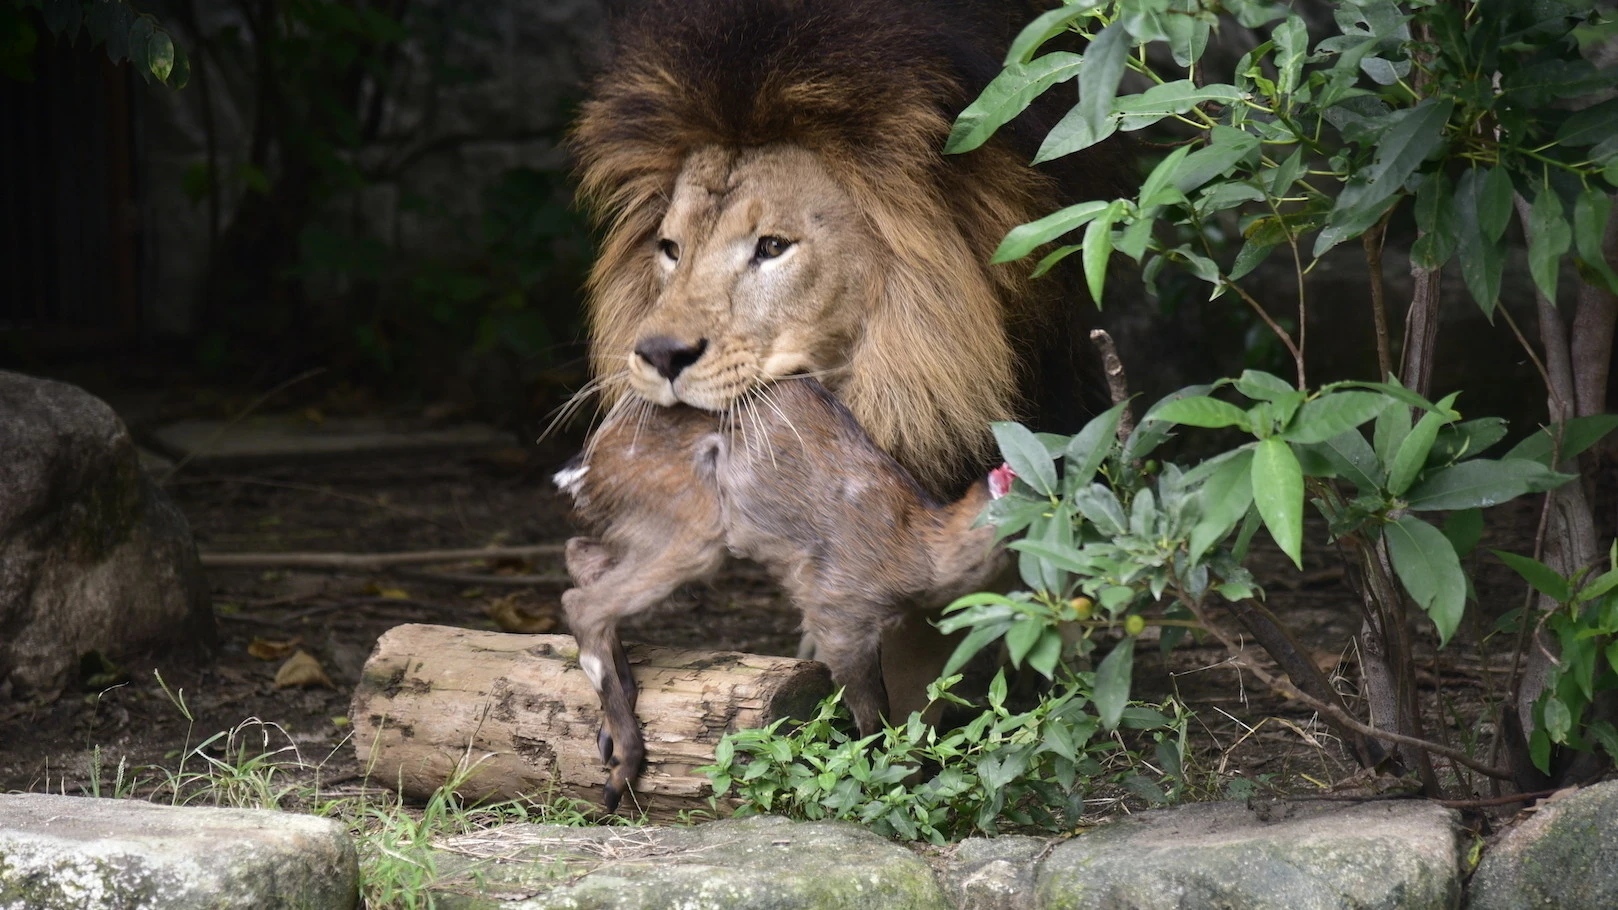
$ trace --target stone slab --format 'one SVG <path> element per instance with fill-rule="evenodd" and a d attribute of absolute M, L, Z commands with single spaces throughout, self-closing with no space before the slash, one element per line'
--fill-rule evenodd
<path fill-rule="evenodd" d="M 418 424 L 377 418 L 330 418 L 315 424 L 297 413 L 255 417 L 236 423 L 212 420 L 184 420 L 152 430 L 150 440 L 172 458 L 189 458 L 195 462 L 247 462 L 291 459 L 340 457 L 349 455 L 495 448 L 512 446 L 517 441 L 511 433 L 488 425 L 475 423 L 444 427 L 423 427 Z"/>
<path fill-rule="evenodd" d="M 0 910 L 349 910 L 358 904 L 358 869 L 354 847 L 340 824 L 315 817 L 273 811 L 163 806 L 144 802 L 36 794 L 0 795 Z"/>
<path fill-rule="evenodd" d="M 433 895 L 439 908 L 505 908 L 511 910 L 645 910 L 668 908 L 695 910 L 942 910 L 951 906 L 926 862 L 907 848 L 852 824 L 835 822 L 793 823 L 780 818 L 759 817 L 714 822 L 692 827 L 598 828 L 516 825 L 447 841 L 436 855 L 438 878 Z"/>
<path fill-rule="evenodd" d="M 1534 814 L 1501 837 L 1485 854 L 1469 885 L 1469 906 L 1478 910 L 1515 910 L 1519 908 L 1542 907 L 1564 910 L 1608 910 L 1618 906 L 1618 781 L 1608 781 L 1542 804 Z"/>
<path fill-rule="evenodd" d="M 1400 800 L 1346 805 L 1339 803 L 1262 804 L 1257 812 L 1240 803 L 1208 803 L 1143 813 L 1060 842 L 1040 864 L 1035 906 L 1049 910 L 1151 910 L 1165 908 L 1222 907 L 1250 910 L 1377 910 L 1419 910 L 1457 907 L 1460 897 L 1459 838 L 1455 812 L 1426 802 Z"/>

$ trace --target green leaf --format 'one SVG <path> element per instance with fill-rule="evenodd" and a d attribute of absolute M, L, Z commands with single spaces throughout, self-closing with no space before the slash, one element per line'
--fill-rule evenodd
<path fill-rule="evenodd" d="M 1389 467 L 1387 489 L 1394 496 L 1403 494 L 1411 485 L 1425 464 L 1427 457 L 1433 446 L 1440 428 L 1453 420 L 1448 414 L 1437 412 L 1426 412 L 1404 438 L 1392 463 Z M 1440 402 L 1440 408 L 1447 409 L 1456 397 L 1453 393 Z"/>
<path fill-rule="evenodd" d="M 1428 156 L 1443 144 L 1445 127 L 1453 110 L 1453 100 L 1426 98 L 1414 107 L 1388 115 L 1391 125 L 1384 133 L 1369 166 L 1352 177 L 1340 194 L 1329 218 L 1329 226 L 1338 229 L 1334 232 L 1323 231 L 1315 244 L 1314 255 L 1318 257 L 1337 242 L 1358 235 L 1376 223 L 1388 206 L 1389 199 L 1401 191 L 1404 184 Z"/>
<path fill-rule="evenodd" d="M 1053 52 L 1026 63 L 1007 66 L 957 118 L 945 148 L 947 154 L 963 153 L 980 147 L 1002 126 L 1016 117 L 1037 97 L 1052 86 L 1073 78 L 1079 74 L 1082 64 L 1081 55 L 1065 52 Z"/>
<path fill-rule="evenodd" d="M 1558 130 L 1556 138 L 1559 143 L 1566 146 L 1577 147 L 1593 145 L 1618 134 L 1618 99 L 1610 99 L 1572 114 Z"/>
<path fill-rule="evenodd" d="M 1203 103 L 1231 104 L 1243 100 L 1245 94 L 1231 85 L 1219 84 L 1198 85 L 1191 80 L 1187 79 L 1154 85 L 1142 93 L 1119 99 L 1114 106 L 1114 113 L 1120 115 L 1118 128 L 1124 131 L 1135 131 L 1151 125 L 1170 115 L 1183 114 Z"/>
<path fill-rule="evenodd" d="M 1354 429 L 1378 415 L 1393 402 L 1388 396 L 1369 392 L 1348 391 L 1325 394 L 1303 404 L 1291 423 L 1280 435 L 1288 441 L 1303 444 L 1321 443 Z"/>
<path fill-rule="evenodd" d="M 1612 206 L 1611 197 L 1597 188 L 1591 187 L 1580 194 L 1575 203 L 1573 236 L 1576 240 L 1579 258 L 1588 270 L 1592 271 L 1599 281 L 1591 282 L 1604 284 L 1609 292 L 1618 293 L 1618 279 L 1603 253 L 1603 241 Z"/>
<path fill-rule="evenodd" d="M 1464 457 L 1475 456 L 1491 447 L 1505 435 L 1509 424 L 1502 418 L 1488 417 L 1461 422 L 1441 429 L 1428 460 L 1429 465 L 1450 463 Z"/>
<path fill-rule="evenodd" d="M 1618 416 L 1610 413 L 1576 418 L 1568 421 L 1562 433 L 1562 447 L 1561 454 L 1564 461 L 1580 454 L 1618 427 Z M 1517 444 L 1505 455 L 1504 459 L 1526 459 L 1536 461 L 1547 466 L 1551 466 L 1558 424 L 1538 430 Z"/>
<path fill-rule="evenodd" d="M 1543 729 L 1535 729 L 1531 735 L 1529 745 L 1531 762 L 1543 773 L 1548 774 L 1550 770 L 1550 761 L 1552 745 L 1548 736 Z"/>
<path fill-rule="evenodd" d="M 1069 256 L 1083 249 L 1082 245 L 1076 244 L 1059 246 L 1042 258 L 1030 274 L 1030 278 L 1039 278 L 1046 274 L 1060 262 Z"/>
<path fill-rule="evenodd" d="M 1142 185 L 1138 203 L 1144 208 L 1185 200 L 1184 194 L 1173 185 L 1172 180 L 1177 173 L 1192 150 L 1192 145 L 1182 145 L 1173 151 L 1155 166 Z"/>
<path fill-rule="evenodd" d="M 1011 626 L 1013 621 L 1008 619 L 975 626 L 960 642 L 940 673 L 940 677 L 947 677 L 957 672 L 979 652 L 991 642 L 1003 635 Z"/>
<path fill-rule="evenodd" d="M 1404 494 L 1409 509 L 1416 511 L 1487 508 L 1531 492 L 1543 492 L 1561 485 L 1573 476 L 1556 473 L 1540 462 L 1510 458 L 1498 460 L 1480 458 L 1463 462 L 1431 472 Z"/>
<path fill-rule="evenodd" d="M 1057 238 L 1088 223 L 1109 209 L 1110 203 L 1103 201 L 1090 201 L 1069 206 L 1033 222 L 1013 228 L 999 246 L 991 259 L 991 263 L 1004 263 L 1022 258 L 1039 246 Z"/>
<path fill-rule="evenodd" d="M 1555 743 L 1565 743 L 1572 726 L 1572 717 L 1568 707 L 1554 695 L 1548 695 L 1544 704 L 1543 715 L 1545 732 L 1551 741 Z"/>
<path fill-rule="evenodd" d="M 1297 389 L 1289 383 L 1274 375 L 1264 371 L 1248 369 L 1232 383 L 1241 394 L 1254 400 L 1274 401 L 1297 393 Z"/>
<path fill-rule="evenodd" d="M 1036 162 L 1045 161 L 1088 147 L 1112 134 L 1118 126 L 1111 113 L 1118 86 L 1126 65 L 1131 44 L 1130 36 L 1122 24 L 1115 22 L 1102 30 L 1088 45 L 1083 56 L 1084 64 L 1079 74 L 1079 102 L 1048 134 L 1035 158 Z"/>
<path fill-rule="evenodd" d="M 1492 242 L 1500 240 L 1514 213 L 1513 188 L 1509 174 L 1504 167 L 1488 168 L 1478 191 L 1477 204 L 1477 217 L 1485 238 Z"/>
<path fill-rule="evenodd" d="M 1123 411 L 1129 404 L 1125 401 L 1117 404 L 1088 422 L 1082 430 L 1073 437 L 1066 450 L 1064 474 L 1068 489 L 1076 489 L 1090 482 L 1096 471 L 1112 450 L 1116 440 L 1116 433 Z"/>
<path fill-rule="evenodd" d="M 1392 464 L 1412 425 L 1410 412 L 1406 409 L 1389 407 L 1377 415 L 1374 429 L 1373 438 L 1376 455 L 1381 463 L 1391 469 Z"/>
<path fill-rule="evenodd" d="M 1287 443 L 1274 437 L 1261 441 L 1255 449 L 1251 469 L 1251 481 L 1254 499 L 1263 522 L 1280 548 L 1301 570 L 1303 483 L 1301 467 Z"/>
<path fill-rule="evenodd" d="M 1429 269 L 1441 268 L 1454 254 L 1459 241 L 1459 231 L 1450 181 L 1443 171 L 1436 171 L 1426 176 L 1418 188 L 1414 212 L 1420 236 L 1412 247 L 1411 256 L 1417 266 Z"/>
<path fill-rule="evenodd" d="M 1559 603 L 1566 603 L 1572 600 L 1572 590 L 1567 580 L 1552 568 L 1532 558 L 1498 550 L 1490 550 L 1494 555 L 1528 581 L 1537 591 Z"/>
<path fill-rule="evenodd" d="M 1093 301 L 1102 301 L 1107 265 L 1112 252 L 1112 226 L 1120 212 L 1122 203 L 1116 200 L 1099 216 L 1087 226 L 1083 244 L 1083 262 L 1087 286 Z"/>
<path fill-rule="evenodd" d="M 147 54 L 150 71 L 159 81 L 167 83 L 175 63 L 175 48 L 172 40 L 168 34 L 161 30 L 156 30 L 149 40 Z"/>
<path fill-rule="evenodd" d="M 1096 669 L 1093 700 L 1099 717 L 1104 727 L 1110 730 L 1116 728 L 1128 701 L 1133 668 L 1134 637 L 1127 637 L 1117 643 Z"/>
<path fill-rule="evenodd" d="M 1050 543 L 1046 541 L 1026 538 L 1008 543 L 1008 549 L 1030 554 L 1049 563 L 1058 569 L 1077 574 L 1087 574 L 1093 570 L 1093 566 L 1087 561 L 1081 558 L 1079 552 L 1069 545 L 1065 546 Z"/>
<path fill-rule="evenodd" d="M 1484 527 L 1481 509 L 1472 508 L 1453 511 L 1446 517 L 1442 530 L 1459 557 L 1464 558 L 1474 550 L 1481 539 Z"/>
<path fill-rule="evenodd" d="M 1024 659 L 1039 640 L 1046 629 L 1044 624 L 1030 617 L 1025 617 L 1012 623 L 1011 627 L 1005 634 L 1005 641 L 1009 660 L 1013 667 L 1020 667 Z"/>
<path fill-rule="evenodd" d="M 1043 495 L 1051 495 L 1056 489 L 1056 472 L 1054 463 L 1044 446 L 1032 432 L 1020 424 L 1012 422 L 995 422 L 991 427 L 1005 459 L 1019 478 Z"/>
<path fill-rule="evenodd" d="M 1056 665 L 1060 659 L 1064 641 L 1059 631 L 1047 627 L 1027 656 L 1027 663 L 1034 669 L 1048 679 L 1052 679 Z"/>
<path fill-rule="evenodd" d="M 1243 246 L 1233 261 L 1229 271 L 1229 280 L 1236 281 L 1250 273 L 1265 261 L 1272 252 L 1277 248 L 1280 244 L 1259 244 L 1249 239 Z"/>
<path fill-rule="evenodd" d="M 1307 27 L 1302 17 L 1294 14 L 1273 29 L 1271 36 L 1275 49 L 1272 60 L 1277 72 L 1276 97 L 1289 97 L 1297 88 L 1308 51 L 1308 36 Z"/>
<path fill-rule="evenodd" d="M 1251 431 L 1248 414 L 1230 403 L 1206 396 L 1190 396 L 1164 403 L 1153 411 L 1152 416 L 1159 420 L 1179 424 L 1210 428 L 1234 426 Z"/>
<path fill-rule="evenodd" d="M 1509 73 L 1502 78 L 1501 89 L 1510 103 L 1524 109 L 1543 107 L 1609 86 L 1613 78 L 1610 73 L 1605 74 L 1584 58 L 1544 60 Z"/>
<path fill-rule="evenodd" d="M 1336 468 L 1338 476 L 1347 480 L 1363 493 L 1380 489 L 1384 476 L 1372 447 L 1358 430 L 1352 430 L 1317 445 L 1308 447 Z"/>
<path fill-rule="evenodd" d="M 1050 39 L 1065 31 L 1074 20 L 1094 12 L 1099 5 L 1091 3 L 1075 3 L 1050 10 L 1037 17 L 1022 29 L 1008 50 L 1004 62 L 1006 66 L 1029 63 L 1033 54 Z"/>
<path fill-rule="evenodd" d="M 1486 237 L 1481 221 L 1480 210 L 1483 206 L 1480 199 L 1485 181 L 1476 168 L 1463 172 L 1456 191 L 1456 203 L 1459 232 L 1458 252 L 1461 266 L 1462 276 L 1473 298 L 1491 321 L 1498 298 L 1505 259 L 1495 243 Z"/>
<path fill-rule="evenodd" d="M 1564 216 L 1561 202 L 1556 192 L 1548 183 L 1541 188 L 1531 209 L 1527 234 L 1529 267 L 1534 281 L 1548 301 L 1557 300 L 1557 288 L 1561 258 L 1572 246 L 1572 232 Z"/>
<path fill-rule="evenodd" d="M 1200 58 L 1206 49 L 1212 27 L 1206 17 L 1194 14 L 1198 7 L 1193 3 L 1183 3 L 1172 8 L 1174 12 L 1192 12 L 1188 15 L 1168 15 L 1163 18 L 1163 25 L 1166 32 L 1175 64 L 1181 67 L 1187 67 Z"/>
<path fill-rule="evenodd" d="M 1173 178 L 1173 186 L 1183 194 L 1187 194 L 1228 171 L 1239 162 L 1258 151 L 1260 143 L 1258 138 L 1242 130 L 1216 125 L 1211 132 L 1211 141 L 1209 145 L 1188 154 Z"/>
<path fill-rule="evenodd" d="M 1393 567 L 1401 582 L 1413 599 L 1432 619 L 1439 632 L 1441 646 L 1447 643 L 1457 627 L 1464 612 L 1466 580 L 1454 548 L 1441 531 L 1420 519 L 1408 515 L 1384 526 Z"/>
<path fill-rule="evenodd" d="M 1199 561 L 1209 548 L 1230 533 L 1251 508 L 1253 497 L 1251 474 L 1252 451 L 1241 451 L 1225 461 L 1208 479 L 1200 490 L 1201 516 L 1191 533 L 1189 543 L 1189 557 L 1193 563 Z"/>

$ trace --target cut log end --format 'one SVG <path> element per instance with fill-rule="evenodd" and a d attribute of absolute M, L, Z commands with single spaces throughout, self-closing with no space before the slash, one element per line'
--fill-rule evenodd
<path fill-rule="evenodd" d="M 578 664 L 575 641 L 567 635 L 523 635 L 415 624 L 397 627 L 382 635 L 364 669 L 350 709 L 358 758 L 373 782 L 397 787 L 408 798 L 423 800 L 457 775 L 465 779 L 454 788 L 465 799 L 573 797 L 598 805 L 606 772 L 595 746 L 600 714 L 598 698 Z M 630 644 L 626 650 L 640 693 L 638 709 L 647 746 L 647 765 L 625 807 L 644 811 L 654 820 L 669 820 L 683 811 L 710 809 L 711 785 L 693 769 L 713 762 L 714 746 L 728 731 L 765 726 L 782 717 L 808 717 L 833 687 L 826 667 L 816 662 L 735 652 L 682 650 Z"/>

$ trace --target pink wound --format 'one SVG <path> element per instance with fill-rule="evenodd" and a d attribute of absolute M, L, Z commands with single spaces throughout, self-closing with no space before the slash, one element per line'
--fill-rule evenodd
<path fill-rule="evenodd" d="M 998 499 L 1004 496 L 1010 491 L 1013 481 L 1017 476 L 1015 472 L 1009 465 L 1003 463 L 1001 466 L 990 471 L 988 477 L 989 490 L 992 499 Z"/>

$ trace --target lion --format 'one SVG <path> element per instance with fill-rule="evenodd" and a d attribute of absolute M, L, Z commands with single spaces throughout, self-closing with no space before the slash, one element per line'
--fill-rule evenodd
<path fill-rule="evenodd" d="M 1056 179 L 1025 164 L 1032 152 L 1012 140 L 1042 131 L 1027 128 L 962 156 L 941 154 L 955 116 L 996 72 L 1010 26 L 1003 1 L 968 5 L 912 0 L 647 0 L 617 22 L 615 62 L 597 81 L 572 134 L 583 200 L 605 225 L 605 237 L 587 286 L 592 367 L 609 399 L 628 391 L 659 404 L 721 409 L 760 386 L 794 373 L 818 376 L 850 409 L 872 437 L 935 494 L 952 496 L 993 460 L 992 422 L 1019 418 L 1072 423 L 1079 409 L 1071 326 L 1080 303 L 1056 283 L 1030 282 L 1027 263 L 989 265 L 992 252 L 1010 228 L 1044 215 L 1066 199 Z M 1090 190 L 1097 196 L 1114 191 L 1116 166 L 1090 161 Z"/>
<path fill-rule="evenodd" d="M 1073 432 L 1085 408 L 1087 358 L 1075 356 L 1080 299 L 1062 283 L 1030 280 L 1028 263 L 989 264 L 1006 231 L 1082 196 L 1115 196 L 1124 172 L 1115 153 L 1104 150 L 1074 165 L 1084 191 L 1026 164 L 1044 131 L 1040 124 L 1015 122 L 992 141 L 965 155 L 942 154 L 955 117 L 997 73 L 1015 24 L 1003 0 L 643 0 L 616 21 L 614 61 L 595 82 L 571 136 L 582 202 L 599 220 L 604 236 L 587 284 L 591 366 L 607 403 L 629 394 L 653 403 L 725 410 L 756 390 L 791 375 L 815 376 L 846 406 L 869 435 L 935 497 L 952 500 L 995 461 L 991 422 L 1023 418 L 1046 430 Z M 897 717 L 916 706 L 947 651 L 936 630 L 918 620 L 883 638 L 883 670 Z"/>

